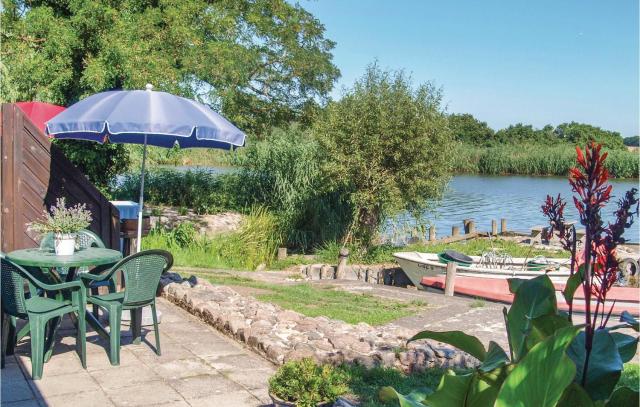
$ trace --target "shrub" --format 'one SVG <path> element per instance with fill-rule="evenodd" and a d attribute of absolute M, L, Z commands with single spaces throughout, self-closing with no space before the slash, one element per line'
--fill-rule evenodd
<path fill-rule="evenodd" d="M 368 248 L 383 221 L 387 218 L 406 210 L 417 215 L 423 213 L 429 200 L 439 196 L 448 180 L 450 167 L 450 155 L 445 150 L 453 140 L 441 104 L 442 93 L 429 82 L 414 89 L 410 78 L 402 72 L 385 72 L 372 64 L 361 79 L 338 101 L 329 104 L 324 115 L 316 122 L 313 130 L 322 148 L 324 157 L 323 172 L 332 191 L 339 191 L 352 208 L 352 223 L 343 242 L 354 241 Z"/>
<path fill-rule="evenodd" d="M 310 358 L 306 358 L 299 361 L 290 361 L 281 366 L 276 373 L 269 381 L 269 393 L 285 401 L 295 402 L 298 407 L 313 407 L 322 402 L 333 402 L 341 395 L 350 390 L 346 384 L 347 377 L 344 372 L 329 365 L 320 366 Z"/>

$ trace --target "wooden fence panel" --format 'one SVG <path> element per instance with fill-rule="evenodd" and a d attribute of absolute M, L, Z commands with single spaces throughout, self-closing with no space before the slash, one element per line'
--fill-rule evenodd
<path fill-rule="evenodd" d="M 119 249 L 120 224 L 118 211 L 63 154 L 28 118 L 15 104 L 3 104 L 0 119 L 0 154 L 2 158 L 0 195 L 2 212 L 0 218 L 2 252 L 37 246 L 36 236 L 26 230 L 26 224 L 41 217 L 44 209 L 53 205 L 58 197 L 66 197 L 68 204 L 85 203 L 92 213 L 93 219 L 90 229 L 99 235 L 108 247 Z"/>

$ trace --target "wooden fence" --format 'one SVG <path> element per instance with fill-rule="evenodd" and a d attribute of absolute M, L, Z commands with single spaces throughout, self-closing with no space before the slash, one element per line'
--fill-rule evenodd
<path fill-rule="evenodd" d="M 44 209 L 53 205 L 58 197 L 66 197 L 67 204 L 86 203 L 92 213 L 93 219 L 90 229 L 99 235 L 108 247 L 119 249 L 120 224 L 118 211 L 61 152 L 29 119 L 15 104 L 3 104 L 1 108 L 0 123 L 0 153 L 2 158 L 0 199 L 2 212 L 0 218 L 2 252 L 37 246 L 36 236 L 27 230 L 26 224 L 41 217 Z"/>

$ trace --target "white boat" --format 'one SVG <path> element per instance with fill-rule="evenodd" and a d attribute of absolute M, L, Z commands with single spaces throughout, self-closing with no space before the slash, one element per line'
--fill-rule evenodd
<path fill-rule="evenodd" d="M 505 257 L 502 261 L 487 261 L 487 257 L 471 256 L 472 264 L 457 264 L 457 275 L 475 277 L 505 279 L 514 277 L 519 278 L 533 278 L 545 274 L 549 276 L 553 282 L 564 283 L 569 276 L 570 259 L 516 258 Z M 442 262 L 436 253 L 407 252 L 398 252 L 393 254 L 394 257 L 407 276 L 416 287 L 421 287 L 422 278 L 446 274 L 446 263 Z M 535 267 L 531 267 L 531 262 L 535 262 Z"/>

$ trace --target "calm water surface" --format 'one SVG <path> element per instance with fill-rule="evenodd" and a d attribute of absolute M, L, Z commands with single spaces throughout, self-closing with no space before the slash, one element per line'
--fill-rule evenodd
<path fill-rule="evenodd" d="M 441 201 L 436 204 L 434 210 L 424 214 L 425 219 L 436 226 L 437 236 L 451 235 L 451 226 L 459 226 L 463 230 L 462 219 L 475 219 L 477 230 L 484 231 L 491 231 L 491 219 L 498 221 L 498 226 L 501 218 L 506 218 L 508 230 L 529 232 L 533 225 L 546 225 L 546 221 L 540 209 L 547 195 L 557 196 L 559 192 L 568 202 L 565 211 L 565 217 L 570 220 L 578 220 L 577 212 L 571 198 L 572 192 L 566 177 L 499 176 L 473 175 L 459 175 L 453 177 Z M 613 188 L 613 198 L 607 207 L 603 209 L 604 222 L 611 221 L 619 198 L 632 187 L 638 187 L 638 180 L 612 180 Z M 408 217 L 400 217 L 386 231 L 394 241 L 401 239 L 397 231 Z M 639 242 L 640 227 L 637 222 L 624 234 L 628 241 Z"/>

